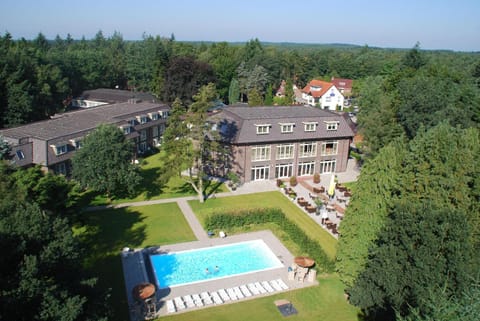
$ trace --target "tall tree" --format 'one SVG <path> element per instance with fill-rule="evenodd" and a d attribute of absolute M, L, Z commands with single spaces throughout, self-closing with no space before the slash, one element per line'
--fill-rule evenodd
<path fill-rule="evenodd" d="M 77 150 L 72 159 L 72 177 L 79 182 L 82 187 L 91 189 L 101 193 L 105 193 L 110 197 L 133 196 L 136 192 L 136 188 L 141 180 L 137 167 L 132 163 L 133 155 L 133 143 L 126 139 L 122 131 L 115 126 L 103 124 L 99 126 L 93 131 L 85 137 L 81 149 Z"/>
<path fill-rule="evenodd" d="M 19 190 L 12 175 L 12 170 L 0 163 L 0 190 L 2 197 L 0 201 L 0 245 L 3 249 L 3 254 L 0 258 L 0 320 L 105 320 L 107 308 L 102 298 L 106 298 L 105 293 L 100 293 L 95 287 L 96 279 L 89 278 L 82 270 L 82 250 L 72 231 L 72 227 L 67 219 L 60 217 L 59 213 L 44 210 L 30 199 L 25 199 L 23 191 Z"/>
<path fill-rule="evenodd" d="M 386 223 L 375 242 L 376 246 L 372 248 L 366 269 L 360 274 L 353 287 L 349 290 L 351 302 L 379 320 L 394 319 L 394 311 L 404 316 L 409 314 L 412 307 L 418 308 L 422 312 L 429 312 L 424 301 L 433 291 L 443 289 L 449 296 L 461 294 L 467 287 L 472 254 L 472 248 L 469 239 L 469 232 L 466 214 L 461 211 L 454 211 L 432 202 L 419 202 L 414 199 L 404 199 L 400 202 L 397 202 L 389 215 Z"/>
<path fill-rule="evenodd" d="M 261 94 L 254 88 L 252 88 L 248 93 L 248 104 L 250 107 L 255 106 L 262 106 L 263 104 L 263 100 Z"/>
<path fill-rule="evenodd" d="M 207 148 L 212 146 L 209 141 L 209 137 L 212 137 L 211 131 L 211 127 L 206 121 L 207 111 L 211 104 L 217 97 L 216 89 L 214 83 L 209 84 L 201 87 L 198 93 L 193 98 L 194 102 L 190 105 L 187 113 L 182 117 L 170 117 L 164 137 L 175 137 L 174 139 L 166 140 L 164 147 L 163 160 L 167 169 L 166 175 L 178 175 L 188 183 L 196 192 L 200 202 L 204 202 L 204 187 L 203 182 L 207 165 L 212 157 L 215 157 L 215 150 L 208 150 Z M 175 107 L 176 111 L 182 107 L 178 104 Z"/>
<path fill-rule="evenodd" d="M 238 80 L 235 78 L 234 77 L 231 81 L 229 89 L 228 103 L 231 105 L 236 103 L 239 101 L 240 93 L 240 89 Z"/>

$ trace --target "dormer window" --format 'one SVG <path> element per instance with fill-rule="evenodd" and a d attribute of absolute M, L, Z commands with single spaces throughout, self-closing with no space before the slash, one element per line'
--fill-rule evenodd
<path fill-rule="evenodd" d="M 329 121 L 325 122 L 326 124 L 326 130 L 329 131 L 337 130 L 338 128 L 338 126 L 339 122 L 337 121 Z"/>
<path fill-rule="evenodd" d="M 55 155 L 61 155 L 67 153 L 68 150 L 67 145 L 68 144 L 63 144 L 59 145 L 51 145 L 52 149 L 53 148 Z"/>
<path fill-rule="evenodd" d="M 151 112 L 153 113 L 149 113 L 149 116 L 152 121 L 158 120 L 159 119 L 159 115 L 158 112 Z"/>
<path fill-rule="evenodd" d="M 128 120 L 129 125 L 131 126 L 135 126 L 136 124 L 136 120 L 135 119 L 132 119 Z"/>
<path fill-rule="evenodd" d="M 123 132 L 126 135 L 131 133 L 132 129 L 133 128 L 129 125 L 124 125 L 126 126 L 120 126 L 120 128 Z"/>
<path fill-rule="evenodd" d="M 74 149 L 80 149 L 82 146 L 81 138 L 70 139 L 71 144 L 76 148 Z"/>
<path fill-rule="evenodd" d="M 280 123 L 281 131 L 281 133 L 292 133 L 295 124 L 293 123 Z"/>
<path fill-rule="evenodd" d="M 144 124 L 147 123 L 148 119 L 149 118 L 145 115 L 140 115 L 142 116 L 137 116 L 137 119 L 140 124 Z"/>
<path fill-rule="evenodd" d="M 269 134 L 269 130 L 271 125 L 269 124 L 259 124 L 254 126 L 256 126 L 256 133 L 260 135 L 265 134 Z"/>
<path fill-rule="evenodd" d="M 316 131 L 316 128 L 318 124 L 318 122 L 305 122 L 303 123 L 304 125 L 304 131 L 307 132 L 312 132 Z"/>
<path fill-rule="evenodd" d="M 164 119 L 168 118 L 169 112 L 167 111 L 159 111 L 159 113 L 162 119 Z"/>

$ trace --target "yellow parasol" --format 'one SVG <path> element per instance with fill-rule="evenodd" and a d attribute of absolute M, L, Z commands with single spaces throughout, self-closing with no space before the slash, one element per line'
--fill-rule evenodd
<path fill-rule="evenodd" d="M 327 192 L 329 196 L 333 196 L 335 192 L 335 175 L 336 174 L 332 173 L 329 187 Z"/>

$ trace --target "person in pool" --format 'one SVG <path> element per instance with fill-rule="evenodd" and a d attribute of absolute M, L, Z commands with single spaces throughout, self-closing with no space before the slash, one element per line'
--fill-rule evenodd
<path fill-rule="evenodd" d="M 205 270 L 206 275 L 207 274 L 209 274 L 209 269 L 207 267 Z"/>
<path fill-rule="evenodd" d="M 215 266 L 215 272 L 218 272 L 219 271 L 219 267 L 217 266 Z"/>

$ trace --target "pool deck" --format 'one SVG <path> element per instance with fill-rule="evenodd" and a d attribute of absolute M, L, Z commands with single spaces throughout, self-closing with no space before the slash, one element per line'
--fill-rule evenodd
<path fill-rule="evenodd" d="M 245 285 L 251 283 L 281 279 L 289 286 L 288 291 L 319 284 L 316 280 L 312 282 L 306 280 L 302 282 L 295 280 L 291 282 L 288 278 L 288 267 L 292 265 L 294 257 L 276 237 L 272 232 L 266 230 L 255 232 L 247 233 L 219 238 L 210 238 L 197 241 L 166 245 L 156 248 L 141 249 L 129 252 L 122 255 L 122 262 L 123 266 L 128 300 L 130 308 L 131 321 L 139 320 L 138 315 L 134 308 L 136 303 L 131 294 L 133 288 L 137 283 L 148 282 L 155 283 L 145 279 L 146 275 L 144 271 L 150 263 L 147 258 L 144 262 L 139 262 L 144 253 L 149 253 L 174 252 L 215 246 L 252 240 L 261 239 L 267 244 L 270 249 L 284 265 L 283 267 L 229 277 L 190 284 L 183 286 L 176 286 L 171 288 L 157 289 L 155 301 L 156 301 L 156 317 L 169 314 L 165 302 L 179 296 L 198 294 L 205 292 L 212 292 L 237 286 Z M 236 301 L 230 301 L 222 304 L 227 304 L 234 303 L 269 295 L 276 294 L 280 292 L 272 292 L 253 296 Z M 176 313 L 181 313 L 193 311 L 203 308 L 212 307 L 216 305 L 210 305 L 205 307 L 199 307 L 189 308 Z"/>

